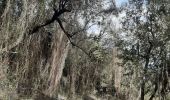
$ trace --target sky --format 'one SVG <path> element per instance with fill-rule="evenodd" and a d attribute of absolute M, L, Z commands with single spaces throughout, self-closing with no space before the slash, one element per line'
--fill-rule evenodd
<path fill-rule="evenodd" d="M 123 3 L 127 3 L 129 1 L 127 0 L 115 0 L 116 6 L 120 7 Z"/>
<path fill-rule="evenodd" d="M 114 23 L 114 26 L 117 28 L 121 27 L 120 26 L 119 22 L 119 18 L 123 17 L 124 16 L 124 12 L 123 14 L 120 14 L 119 17 L 113 16 L 112 17 L 111 21 L 112 19 L 112 23 Z M 89 29 L 86 31 L 89 33 L 93 33 L 98 34 L 99 33 L 101 29 L 98 25 L 95 25 L 93 26 Z M 128 2 L 128 0 L 115 0 L 116 6 L 119 7 L 123 4 Z"/>

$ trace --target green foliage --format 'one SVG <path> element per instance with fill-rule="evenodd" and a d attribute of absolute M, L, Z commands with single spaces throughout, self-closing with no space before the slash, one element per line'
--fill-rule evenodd
<path fill-rule="evenodd" d="M 134 83 L 138 88 L 139 86 L 147 93 L 148 90 L 150 94 L 153 94 L 153 90 L 152 86 L 154 86 L 156 82 L 157 83 L 159 84 L 163 82 L 163 81 L 167 81 L 167 75 L 162 76 L 161 72 L 162 73 L 166 73 L 168 71 L 163 71 L 163 69 L 168 67 L 166 64 L 165 60 L 168 60 L 169 49 L 166 47 L 169 47 L 169 43 L 168 45 L 169 39 L 167 33 L 169 29 L 168 28 L 169 24 L 166 22 L 169 20 L 165 19 L 170 15 L 168 15 L 164 13 L 160 14 L 160 11 L 162 4 L 160 3 L 151 2 L 147 4 L 143 4 L 142 1 L 131 1 L 129 5 L 129 9 L 127 6 L 126 13 L 126 17 L 124 18 L 122 23 L 123 27 L 123 33 L 119 34 L 117 38 L 117 45 L 121 51 L 122 53 L 118 56 L 123 60 L 122 67 L 123 65 L 125 71 L 125 75 L 129 76 L 126 78 L 133 77 L 138 74 L 134 74 L 137 72 L 138 73 L 140 77 L 137 77 L 133 80 L 140 80 L 142 83 L 138 84 Z M 157 79 L 157 77 L 152 75 L 156 73 L 159 77 L 164 77 L 164 79 L 162 80 L 154 80 L 152 79 Z M 146 87 L 144 84 L 144 89 L 142 85 L 141 84 L 143 83 L 147 83 Z M 161 88 L 161 91 L 164 91 L 168 88 Z M 126 85 L 131 82 L 126 80 Z M 157 92 L 153 95 L 155 95 L 160 92 L 155 91 Z M 163 83 L 160 87 L 164 87 Z M 148 79 L 143 79 L 143 78 L 147 78 Z M 135 9 L 130 9 L 133 8 Z"/>

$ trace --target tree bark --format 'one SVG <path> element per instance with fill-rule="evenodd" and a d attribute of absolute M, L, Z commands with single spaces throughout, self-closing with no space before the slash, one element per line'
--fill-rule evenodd
<path fill-rule="evenodd" d="M 66 37 L 63 33 L 59 32 L 57 32 L 61 34 L 60 35 L 58 33 L 57 36 L 58 34 L 59 36 L 59 42 L 57 38 L 55 42 L 52 43 L 57 43 L 54 46 L 53 52 L 52 55 L 53 55 L 51 61 L 52 61 L 51 63 L 51 67 L 49 79 L 49 86 L 47 90 L 45 92 L 46 95 L 48 95 L 52 96 L 53 94 L 57 89 L 57 87 L 61 78 L 64 66 L 65 60 L 66 59 L 69 47 L 69 43 Z"/>

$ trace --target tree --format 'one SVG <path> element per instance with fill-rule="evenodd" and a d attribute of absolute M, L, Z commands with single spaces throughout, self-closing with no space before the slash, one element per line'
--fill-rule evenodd
<path fill-rule="evenodd" d="M 42 94 L 50 96 L 54 95 L 58 88 L 58 85 L 61 78 L 64 67 L 65 60 L 67 56 L 69 49 L 72 45 L 81 50 L 88 56 L 92 59 L 96 58 L 100 60 L 101 56 L 100 52 L 96 49 L 100 49 L 99 44 L 93 51 L 87 50 L 87 51 L 76 42 L 78 37 L 77 36 L 82 32 L 86 33 L 86 30 L 91 26 L 90 24 L 94 22 L 100 17 L 96 16 L 106 12 L 107 13 L 112 11 L 114 9 L 104 10 L 101 7 L 101 0 L 81 0 L 71 1 L 73 8 L 71 12 L 57 17 L 58 18 L 60 17 L 63 27 L 58 27 L 58 24 L 54 23 L 48 24 L 44 24 L 48 19 L 52 18 L 53 13 L 54 13 L 52 9 L 58 6 L 59 0 L 46 1 L 44 0 L 33 1 L 17 0 L 1 0 L 0 4 L 2 8 L 0 11 L 1 18 L 0 19 L 0 35 L 1 33 L 0 42 L 0 55 L 2 66 L 7 66 L 4 70 L 8 74 L 10 82 L 9 84 L 12 84 L 16 91 L 19 96 L 25 96 L 29 97 L 36 93 L 42 95 Z M 36 30 L 36 25 L 45 25 L 37 29 L 40 31 L 33 31 L 38 33 L 32 35 L 28 35 L 31 29 Z M 68 34 L 72 33 L 72 38 L 68 37 L 67 34 L 62 33 L 64 28 L 68 33 Z M 84 37 L 86 38 L 86 34 Z"/>
<path fill-rule="evenodd" d="M 144 2 L 142 1 L 131 0 L 126 10 L 126 16 L 122 23 L 123 27 L 123 33 L 118 35 L 118 40 L 117 44 L 122 53 L 120 57 L 123 59 L 123 66 L 125 70 L 125 74 L 128 78 L 135 75 L 138 75 L 134 73 L 139 73 L 139 77 L 137 77 L 133 80 L 140 80 L 140 84 L 134 83 L 135 87 L 140 87 L 140 100 L 144 100 L 145 94 L 146 96 L 148 93 L 152 93 L 151 94 L 150 100 L 152 100 L 156 93 L 164 99 L 165 97 L 167 86 L 167 81 L 168 81 L 166 60 L 168 59 L 168 48 L 165 48 L 169 46 L 168 41 L 169 41 L 167 33 L 168 29 L 167 27 L 168 25 L 166 22 L 168 16 L 166 13 L 166 8 L 164 4 L 155 2 L 149 1 Z M 154 87 L 151 86 L 156 86 Z M 160 91 L 165 91 L 163 92 Z"/>

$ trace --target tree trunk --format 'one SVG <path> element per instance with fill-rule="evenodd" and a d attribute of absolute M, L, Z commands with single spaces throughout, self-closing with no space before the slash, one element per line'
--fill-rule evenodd
<path fill-rule="evenodd" d="M 60 33 L 60 35 L 58 34 L 56 34 L 60 36 L 59 37 L 59 42 L 58 39 L 55 39 L 53 43 L 55 43 L 54 45 L 54 49 L 53 49 L 51 61 L 52 61 L 51 63 L 51 67 L 49 79 L 49 84 L 50 82 L 49 88 L 44 92 L 46 92 L 45 94 L 49 95 L 53 95 L 53 94 L 57 89 L 57 87 L 61 78 L 64 66 L 65 60 L 66 59 L 69 47 L 69 43 L 66 37 L 63 33 L 59 32 L 56 33 Z"/>
<path fill-rule="evenodd" d="M 70 69 L 70 99 L 73 100 L 75 99 L 73 98 L 75 94 L 75 77 L 76 79 L 75 74 L 75 66 L 73 64 Z"/>
<path fill-rule="evenodd" d="M 145 63 L 143 75 L 141 85 L 141 96 L 140 100 L 144 100 L 145 92 L 145 80 L 146 76 L 149 63 L 150 58 L 150 54 L 153 46 L 151 42 L 149 40 L 149 45 L 150 45 L 147 52 L 146 51 Z"/>
<path fill-rule="evenodd" d="M 121 93 L 121 85 L 122 71 L 122 67 L 117 64 L 118 63 L 120 63 L 122 61 L 117 57 L 119 52 L 116 47 L 113 49 L 113 60 L 114 74 L 114 84 L 116 91 L 117 94 Z"/>

